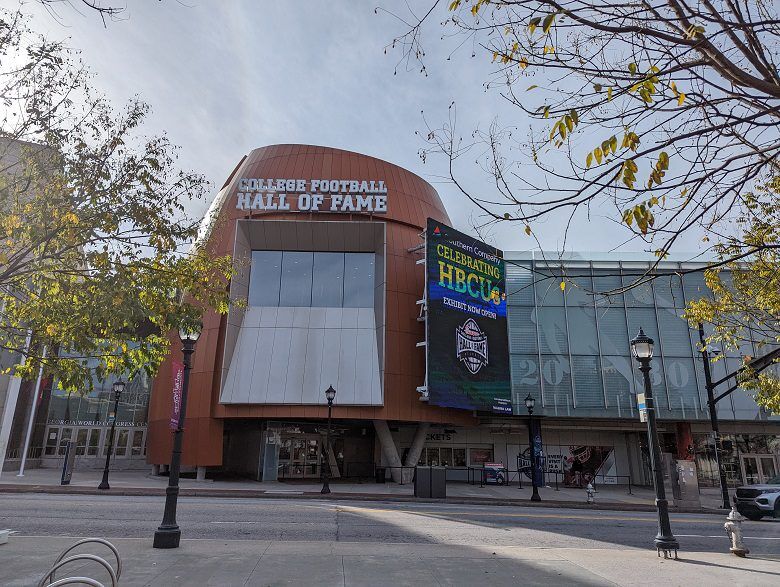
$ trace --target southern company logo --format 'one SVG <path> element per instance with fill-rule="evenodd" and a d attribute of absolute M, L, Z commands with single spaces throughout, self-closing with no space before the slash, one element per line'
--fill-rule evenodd
<path fill-rule="evenodd" d="M 456 356 L 466 367 L 470 373 L 475 374 L 484 366 L 488 364 L 488 350 L 487 335 L 481 331 L 478 325 L 473 319 L 470 318 L 460 326 L 456 327 L 456 335 L 457 345 Z"/>

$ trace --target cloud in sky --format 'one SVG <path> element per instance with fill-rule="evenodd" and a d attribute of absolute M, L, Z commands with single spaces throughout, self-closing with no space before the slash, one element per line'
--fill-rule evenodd
<path fill-rule="evenodd" d="M 68 39 L 69 45 L 82 51 L 82 59 L 97 75 L 94 83 L 117 105 L 137 94 L 154 108 L 144 130 L 150 134 L 165 131 L 180 148 L 180 166 L 203 173 L 217 190 L 242 156 L 255 147 L 277 143 L 319 144 L 365 153 L 398 164 L 424 177 L 437 188 L 456 227 L 466 229 L 480 222 L 479 211 L 443 178 L 447 171 L 444 157 L 430 157 L 424 165 L 417 153 L 425 143 L 415 132 L 425 128 L 421 111 L 435 128 L 447 119 L 449 104 L 456 101 L 459 127 L 466 136 L 476 126 L 486 127 L 496 116 L 522 129 L 530 122 L 482 84 L 491 73 L 489 58 L 479 52 L 471 59 L 471 47 L 462 48 L 451 61 L 446 59 L 454 47 L 452 40 L 440 40 L 441 31 L 432 29 L 426 42 L 428 77 L 401 65 L 394 74 L 401 52 L 383 50 L 403 29 L 402 23 L 370 2 L 257 2 L 253 0 L 166 0 L 162 2 L 130 2 L 122 20 L 106 24 L 87 10 L 57 5 L 58 19 L 34 2 L 26 2 L 24 10 L 34 15 L 32 27 L 51 38 Z M 620 245 L 629 235 L 606 217 L 613 209 L 593 210 L 590 219 L 580 216 L 566 243 L 567 250 L 604 251 Z M 507 224 L 487 230 L 490 240 L 506 250 L 537 249 L 537 243 L 525 235 L 521 224 Z M 492 179 L 474 164 L 474 157 L 465 157 L 458 172 L 473 193 L 493 193 Z M 561 248 L 563 216 L 533 226 L 545 250 Z M 642 242 L 626 244 L 621 250 L 644 250 Z M 0 0 L 9 9 L 19 5 L 11 0 Z M 205 210 L 205 202 L 191 212 L 198 215 Z M 404 7 L 400 2 L 384 2 L 389 7 Z"/>

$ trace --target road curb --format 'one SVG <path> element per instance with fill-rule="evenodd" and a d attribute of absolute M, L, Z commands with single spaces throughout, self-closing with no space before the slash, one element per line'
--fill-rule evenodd
<path fill-rule="evenodd" d="M 614 502 L 591 504 L 561 500 L 547 500 L 539 502 L 533 502 L 528 499 L 502 499 L 471 497 L 437 499 L 419 498 L 412 496 L 366 493 L 343 493 L 333 492 L 326 496 L 318 492 L 306 492 L 294 493 L 293 485 L 287 493 L 268 493 L 264 490 L 238 489 L 217 489 L 180 487 L 179 495 L 189 497 L 284 499 L 302 499 L 306 500 L 325 499 L 336 501 L 363 501 L 429 503 L 550 508 L 563 508 L 593 510 L 649 512 L 655 512 L 655 506 L 640 504 L 618 503 Z M 25 485 L 0 485 L 0 494 L 18 494 L 33 493 L 75 495 L 165 496 L 165 488 L 133 487 L 113 488 L 105 491 L 90 487 L 75 486 Z M 670 513 L 682 513 L 724 515 L 724 510 L 705 508 L 678 508 L 670 507 Z"/>

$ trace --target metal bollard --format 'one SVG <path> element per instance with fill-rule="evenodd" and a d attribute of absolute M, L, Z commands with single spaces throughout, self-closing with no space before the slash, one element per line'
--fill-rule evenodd
<path fill-rule="evenodd" d="M 730 552 L 739 557 L 744 557 L 749 553 L 749 549 L 744 545 L 741 525 L 745 518 L 738 512 L 735 503 L 727 517 L 727 521 L 724 525 L 724 529 L 731 542 Z"/>
<path fill-rule="evenodd" d="M 587 503 L 590 504 L 594 504 L 595 502 L 595 496 L 594 498 L 595 491 L 593 485 L 589 482 L 586 488 L 587 498 Z"/>

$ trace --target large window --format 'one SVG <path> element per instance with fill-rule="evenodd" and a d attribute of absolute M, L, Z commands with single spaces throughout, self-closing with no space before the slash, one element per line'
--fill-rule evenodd
<path fill-rule="evenodd" d="M 282 268 L 279 306 L 306 307 L 311 306 L 312 296 L 312 286 L 313 252 L 283 252 L 282 257 Z M 265 281 L 265 272 L 263 268 L 256 272 L 253 267 L 253 273 L 255 277 Z"/>
<path fill-rule="evenodd" d="M 375 253 L 272 251 L 253 251 L 248 302 L 250 306 L 286 307 L 374 307 L 375 270 Z"/>
<path fill-rule="evenodd" d="M 278 306 L 280 289 L 282 256 L 281 251 L 252 251 L 252 269 L 250 277 L 249 304 L 257 306 Z M 257 276 L 260 269 L 263 273 L 263 278 L 259 280 Z"/>
<path fill-rule="evenodd" d="M 574 259 L 554 268 L 548 261 L 508 261 L 507 272 L 509 348 L 514 413 L 525 413 L 523 401 L 528 392 L 537 399 L 540 413 L 549 416 L 594 416 L 636 418 L 636 393 L 644 389 L 643 379 L 630 350 L 630 341 L 641 327 L 656 343 L 650 376 L 661 419 L 704 420 L 707 415 L 702 363 L 698 345 L 698 330 L 690 327 L 682 316 L 686 303 L 711 293 L 700 270 L 680 275 L 692 267 L 665 261 L 657 279 L 633 285 L 652 265 L 640 261 L 603 259 L 590 262 Z M 718 416 L 725 419 L 762 420 L 778 418 L 760 409 L 749 394 L 740 391 L 717 403 Z M 757 348 L 747 331 L 739 349 L 726 349 L 722 358 L 711 366 L 713 381 L 740 367 L 742 357 L 766 353 L 770 348 Z M 560 289 L 561 275 L 566 277 L 565 287 Z M 725 271 L 722 278 L 727 283 L 731 276 Z M 705 323 L 705 337 L 712 332 Z"/>
<path fill-rule="evenodd" d="M 311 305 L 318 307 L 342 307 L 344 298 L 344 253 L 319 252 L 314 254 L 314 266 L 312 286 Z"/>

